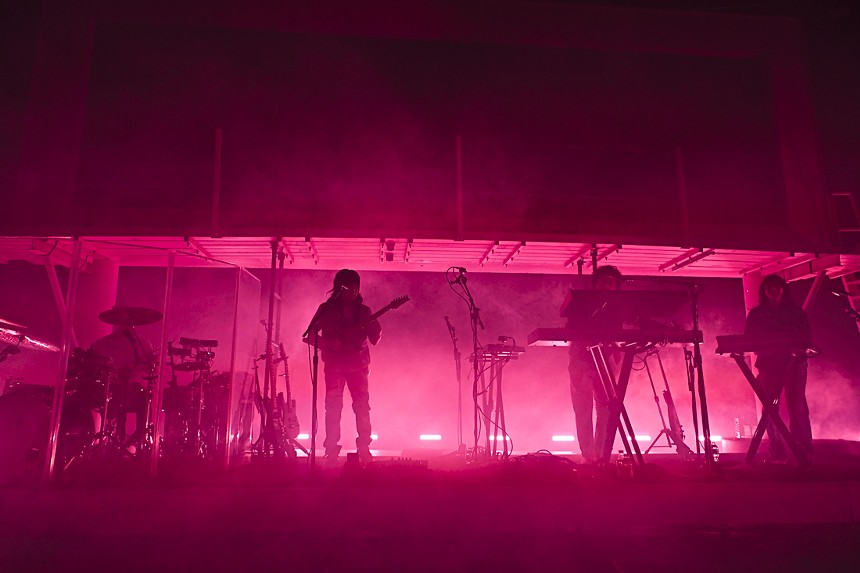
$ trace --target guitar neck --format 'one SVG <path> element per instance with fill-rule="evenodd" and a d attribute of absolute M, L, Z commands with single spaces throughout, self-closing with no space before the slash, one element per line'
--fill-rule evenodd
<path fill-rule="evenodd" d="M 375 313 L 370 316 L 364 323 L 369 323 L 375 320 L 387 312 L 396 308 L 398 308 L 405 303 L 409 301 L 409 296 L 402 296 L 393 300 L 387 305 Z"/>
<path fill-rule="evenodd" d="M 282 342 L 278 344 L 281 361 L 283 362 L 284 374 L 284 384 L 286 396 L 286 401 L 288 405 L 292 403 L 291 392 L 291 388 L 289 378 L 289 371 L 287 359 L 288 359 Z"/>
<path fill-rule="evenodd" d="M 270 392 L 270 396 L 273 400 L 277 394 L 277 362 L 270 353 L 268 358 L 270 366 L 269 369 L 270 374 L 269 376 Z"/>
<path fill-rule="evenodd" d="M 373 314 L 363 322 L 366 324 L 372 322 L 377 319 L 384 314 L 392 309 L 392 306 L 389 304 Z"/>

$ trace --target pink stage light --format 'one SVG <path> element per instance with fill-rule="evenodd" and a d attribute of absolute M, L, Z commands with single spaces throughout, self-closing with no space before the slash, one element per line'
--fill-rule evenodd
<path fill-rule="evenodd" d="M 635 437 L 637 442 L 646 442 L 651 440 L 652 439 L 650 435 L 636 435 Z"/>
<path fill-rule="evenodd" d="M 711 435 L 710 439 L 712 443 L 713 442 L 721 442 L 724 438 L 720 435 Z M 704 436 L 700 434 L 699 439 L 700 441 L 704 441 Z"/>
<path fill-rule="evenodd" d="M 419 440 L 424 441 L 440 441 L 442 440 L 442 436 L 438 434 L 422 434 L 419 436 Z"/>
<path fill-rule="evenodd" d="M 575 436 L 571 435 L 553 435 L 551 439 L 554 442 L 574 442 L 575 440 Z"/>
<path fill-rule="evenodd" d="M 308 433 L 299 433 L 296 439 L 301 440 L 308 440 L 310 437 Z M 374 433 L 375 434 L 371 434 L 371 438 L 372 440 L 376 440 L 378 439 L 378 435 Z"/>

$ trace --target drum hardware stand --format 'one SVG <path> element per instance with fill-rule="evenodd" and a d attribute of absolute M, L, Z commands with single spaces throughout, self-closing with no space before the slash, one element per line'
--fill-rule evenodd
<path fill-rule="evenodd" d="M 655 447 L 674 447 L 682 459 L 686 459 L 693 453 L 684 442 L 684 436 L 683 429 L 679 421 L 663 364 L 658 350 L 654 350 L 643 357 L 643 361 L 649 380 L 655 402 L 661 422 L 662 429 L 643 453 L 647 454 Z M 669 427 L 667 427 L 648 362 L 648 357 L 653 355 L 657 358 L 664 384 L 663 396 L 666 403 L 669 420 Z M 667 446 L 658 446 L 657 443 L 662 436 L 666 436 Z"/>
<path fill-rule="evenodd" d="M 202 457 L 206 457 L 205 446 L 203 438 L 202 417 L 205 387 L 208 382 L 208 378 L 209 370 L 205 370 L 200 373 L 192 383 L 199 382 L 198 390 L 195 397 L 195 422 L 193 450 L 196 456 Z"/>
<path fill-rule="evenodd" d="M 108 452 L 108 447 L 113 447 L 116 452 L 127 452 L 122 445 L 117 439 L 116 421 L 110 422 L 109 419 L 110 405 L 113 400 L 111 392 L 113 373 L 106 375 L 104 404 L 101 407 L 100 420 L 98 432 L 93 437 L 89 444 L 85 445 L 81 451 L 69 458 L 62 468 L 63 472 L 67 471 L 77 459 L 82 461 L 88 458 L 91 452 L 95 450 L 105 457 Z"/>
<path fill-rule="evenodd" d="M 171 394 L 171 399 L 170 410 L 164 417 L 164 434 L 162 442 L 163 453 L 168 456 L 172 453 L 173 439 L 171 432 L 172 422 L 172 418 L 177 415 L 178 405 L 178 384 L 176 372 L 176 366 L 173 353 L 172 342 L 169 342 L 168 353 L 170 358 L 171 378 L 167 386 Z M 163 409 L 166 404 L 162 404 Z"/>
<path fill-rule="evenodd" d="M 138 453 L 144 457 L 148 456 L 154 444 L 154 427 L 151 410 L 155 383 L 158 377 L 155 373 L 156 369 L 156 364 L 152 361 L 150 374 L 144 378 L 147 382 L 146 395 L 146 404 L 144 430 L 144 435 L 139 437 L 140 449 Z"/>

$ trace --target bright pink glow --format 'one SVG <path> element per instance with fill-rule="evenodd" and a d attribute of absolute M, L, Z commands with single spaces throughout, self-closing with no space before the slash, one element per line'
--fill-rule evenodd
<path fill-rule="evenodd" d="M 575 440 L 575 436 L 571 435 L 553 435 L 551 439 L 552 439 L 553 442 L 574 442 Z"/>
<path fill-rule="evenodd" d="M 426 441 L 440 441 L 442 438 L 442 436 L 438 434 L 422 434 L 419 436 L 419 440 Z"/>
<path fill-rule="evenodd" d="M 499 436 L 490 435 L 489 438 L 490 441 L 504 441 L 502 440 L 510 441 L 510 437 L 508 436 L 503 436 L 499 435 Z"/>
<path fill-rule="evenodd" d="M 710 439 L 712 443 L 713 442 L 719 442 L 723 440 L 723 437 L 720 435 L 711 435 Z M 699 435 L 699 439 L 700 441 L 704 441 L 704 437 L 703 435 Z"/>
<path fill-rule="evenodd" d="M 298 440 L 307 440 L 311 437 L 308 433 L 299 433 L 297 437 Z M 372 434 L 371 435 L 371 439 L 376 440 L 378 439 L 378 435 L 374 433 Z"/>
<path fill-rule="evenodd" d="M 644 442 L 649 441 L 653 438 L 649 435 L 647 434 L 643 434 L 641 435 L 636 435 L 636 441 L 640 442 Z"/>

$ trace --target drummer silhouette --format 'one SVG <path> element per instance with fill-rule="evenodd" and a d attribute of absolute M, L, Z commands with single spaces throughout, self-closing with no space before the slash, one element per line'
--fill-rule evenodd
<path fill-rule="evenodd" d="M 99 314 L 99 319 L 114 326 L 113 332 L 96 340 L 91 346 L 90 351 L 108 362 L 112 370 L 111 389 L 111 403 L 106 414 L 107 418 L 116 417 L 117 438 L 125 447 L 138 447 L 145 436 L 147 399 L 146 395 L 147 377 L 151 375 L 154 358 L 152 344 L 138 334 L 134 327 L 154 323 L 161 319 L 161 313 L 151 309 L 132 307 L 115 307 Z M 134 414 L 134 431 L 129 437 L 127 434 L 128 414 Z"/>

